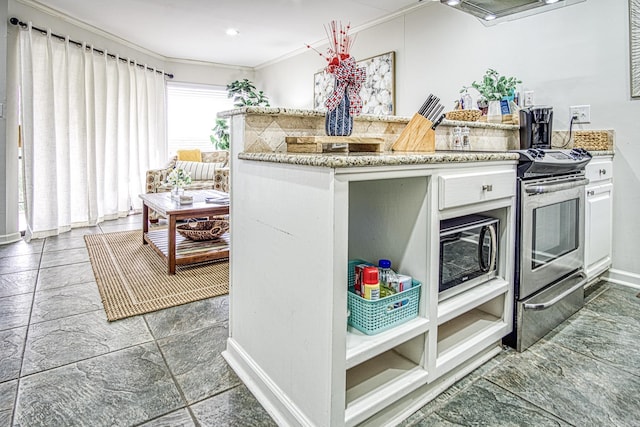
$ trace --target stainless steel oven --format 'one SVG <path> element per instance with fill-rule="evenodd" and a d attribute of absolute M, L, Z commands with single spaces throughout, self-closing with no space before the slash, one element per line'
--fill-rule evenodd
<path fill-rule="evenodd" d="M 558 177 L 522 182 L 520 188 L 521 211 L 520 220 L 521 231 L 519 244 L 520 250 L 520 284 L 517 297 L 527 297 L 576 270 L 583 267 L 584 203 L 584 187 L 588 181 L 582 175 L 572 177 Z"/>
<path fill-rule="evenodd" d="M 537 341 L 583 306 L 583 288 L 585 283 L 583 251 L 584 239 L 584 200 L 585 186 L 588 182 L 583 169 L 592 156 L 582 150 L 537 150 L 522 151 L 519 165 L 516 246 L 514 332 L 504 341 L 522 351 Z"/>

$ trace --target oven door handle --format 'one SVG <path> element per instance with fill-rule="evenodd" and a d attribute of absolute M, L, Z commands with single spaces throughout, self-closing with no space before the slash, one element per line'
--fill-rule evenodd
<path fill-rule="evenodd" d="M 524 303 L 524 309 L 533 310 L 543 310 L 548 308 L 552 306 L 569 295 L 585 285 L 588 279 L 581 280 L 575 285 L 550 300 L 543 303 L 536 303 L 532 304 Z"/>
<path fill-rule="evenodd" d="M 525 186 L 525 190 L 527 194 L 540 194 L 551 193 L 566 190 L 573 189 L 588 184 L 589 180 L 585 178 L 566 182 L 548 184 L 533 185 Z"/>
<path fill-rule="evenodd" d="M 497 237 L 494 223 L 493 224 L 482 227 L 479 238 L 478 255 L 481 271 L 486 272 L 492 271 L 495 267 L 497 254 Z M 489 265 L 484 264 L 483 251 L 483 247 L 484 237 L 487 230 L 489 231 L 490 239 L 490 250 Z"/>

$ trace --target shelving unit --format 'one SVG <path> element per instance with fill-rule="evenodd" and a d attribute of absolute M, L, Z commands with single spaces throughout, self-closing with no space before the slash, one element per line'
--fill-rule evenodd
<path fill-rule="evenodd" d="M 421 335 L 404 343 L 346 371 L 346 399 L 345 422 L 347 426 L 354 425 L 363 421 L 374 413 L 391 404 L 427 382 L 428 374 L 422 367 L 424 361 L 425 341 L 425 335 Z"/>
<path fill-rule="evenodd" d="M 397 420 L 420 408 L 455 380 L 500 351 L 500 339 L 510 331 L 512 287 L 515 162 L 465 165 L 451 164 L 408 165 L 383 168 L 325 168 L 246 161 L 232 165 L 232 173 L 237 174 L 232 195 L 231 274 L 230 340 L 224 357 L 279 424 L 331 426 L 380 425 Z M 347 326 L 347 268 L 350 258 L 376 262 L 383 257 L 391 260 L 393 269 L 422 283 L 417 317 L 375 335 L 367 335 Z M 498 277 L 440 302 L 438 298 L 439 230 L 441 219 L 478 212 L 500 218 L 500 248 Z M 498 194 L 476 195 L 471 203 L 463 197 L 445 198 L 450 202 L 440 207 L 440 182 L 459 189 L 458 178 L 474 184 L 479 176 L 500 181 Z M 259 286 L 247 286 L 255 280 L 254 271 L 264 272 Z M 510 175 L 513 179 L 514 192 L 505 183 Z"/>
<path fill-rule="evenodd" d="M 386 331 L 380 333 L 375 335 L 367 335 L 351 327 L 348 328 L 346 336 L 347 343 L 346 364 L 346 368 L 349 369 L 363 362 L 396 346 L 428 331 L 430 323 L 427 319 L 421 317 L 417 317 Z"/>
<path fill-rule="evenodd" d="M 510 332 L 508 321 L 504 319 L 505 294 L 501 294 L 493 299 L 454 318 L 438 326 L 437 333 L 437 348 L 436 371 L 441 375 L 462 363 L 469 358 L 488 340 L 500 339 Z"/>

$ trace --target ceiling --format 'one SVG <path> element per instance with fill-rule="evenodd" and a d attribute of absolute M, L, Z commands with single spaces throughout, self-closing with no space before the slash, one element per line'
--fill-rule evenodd
<path fill-rule="evenodd" d="M 323 26 L 333 20 L 351 23 L 352 32 L 383 19 L 422 5 L 421 0 L 108 0 L 40 0 L 29 2 L 36 6 L 41 5 L 167 58 L 202 61 L 237 66 L 255 67 L 304 49 L 306 44 L 317 44 L 328 40 Z M 232 38 L 225 33 L 228 28 L 237 28 L 240 34 Z"/>

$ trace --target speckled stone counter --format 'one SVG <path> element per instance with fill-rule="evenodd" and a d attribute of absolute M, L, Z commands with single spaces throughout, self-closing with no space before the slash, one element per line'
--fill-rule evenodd
<path fill-rule="evenodd" d="M 232 151 L 239 152 L 270 153 L 286 153 L 285 136 L 320 136 L 325 135 L 324 123 L 325 113 L 321 111 L 284 108 L 258 107 L 246 107 L 218 113 L 218 117 L 228 118 L 230 122 L 232 141 Z M 436 130 L 436 150 L 445 150 L 450 148 L 453 130 L 457 126 L 467 126 L 470 130 L 471 145 L 473 150 L 505 151 L 519 148 L 519 127 L 514 125 L 473 122 L 452 121 L 444 120 Z M 353 136 L 365 136 L 383 138 L 383 151 L 389 151 L 399 135 L 409 122 L 410 117 L 398 116 L 382 116 L 362 115 L 354 118 Z"/>
<path fill-rule="evenodd" d="M 519 154 L 510 152 L 452 152 L 418 153 L 395 152 L 383 153 L 335 153 L 313 154 L 285 153 L 255 153 L 245 152 L 238 155 L 239 159 L 277 163 L 336 168 L 382 166 L 393 166 L 427 164 L 502 161 L 518 160 Z"/>
<path fill-rule="evenodd" d="M 615 153 L 614 150 L 602 150 L 598 151 L 589 151 L 589 152 L 593 157 L 604 156 L 614 156 Z"/>

